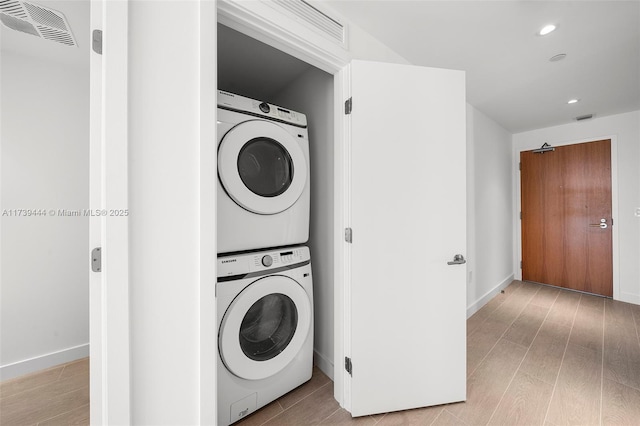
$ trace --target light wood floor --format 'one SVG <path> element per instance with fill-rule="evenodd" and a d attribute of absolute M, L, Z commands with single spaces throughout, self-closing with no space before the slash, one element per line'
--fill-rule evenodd
<path fill-rule="evenodd" d="M 0 425 L 5 426 L 52 425 L 89 425 L 89 358 L 80 360 L 0 383 Z"/>
<path fill-rule="evenodd" d="M 640 306 L 529 283 L 514 281 L 503 293 L 498 295 L 467 321 L 468 346 L 467 367 L 467 402 L 354 419 L 333 400 L 333 384 L 322 372 L 315 370 L 311 381 L 244 419 L 238 426 L 267 425 L 271 426 L 321 424 L 344 425 L 499 425 L 623 425 L 640 426 Z"/>
<path fill-rule="evenodd" d="M 468 320 L 467 402 L 352 419 L 333 399 L 333 382 L 316 368 L 309 382 L 287 394 L 236 424 L 243 426 L 258 425 L 301 425 L 320 424 L 347 425 L 353 424 L 376 425 L 540 425 L 549 426 L 572 425 L 640 425 L 640 306 L 518 281 L 514 281 L 509 287 Z M 83 360 L 0 384 L 0 425 L 73 424 L 88 424 L 88 360 Z"/>

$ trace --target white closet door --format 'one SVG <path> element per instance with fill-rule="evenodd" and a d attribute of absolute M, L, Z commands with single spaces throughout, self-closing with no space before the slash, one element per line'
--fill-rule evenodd
<path fill-rule="evenodd" d="M 350 274 L 345 281 L 348 291 L 346 311 L 345 350 L 352 362 L 351 384 L 347 386 L 347 406 L 354 416 L 408 409 L 465 400 L 466 393 L 466 267 L 464 263 L 448 264 L 457 254 L 466 255 L 466 185 L 465 72 L 394 64 L 353 61 L 350 70 L 352 109 L 350 124 L 350 177 L 347 222 L 353 231 L 352 244 L 345 243 Z"/>

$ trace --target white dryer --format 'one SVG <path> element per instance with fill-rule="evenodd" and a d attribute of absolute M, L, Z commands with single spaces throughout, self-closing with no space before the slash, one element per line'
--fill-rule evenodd
<path fill-rule="evenodd" d="M 217 250 L 218 254 L 306 243 L 309 236 L 310 188 L 309 146 L 306 115 L 300 113 L 223 91 L 218 91 L 217 126 L 218 150 L 217 219 Z"/>
<path fill-rule="evenodd" d="M 218 277 L 216 285 L 218 337 L 219 356 L 217 360 L 217 398 L 218 426 L 225 426 L 241 419 L 309 380 L 312 376 L 313 354 L 313 290 L 309 249 L 303 245 L 286 249 L 254 252 L 218 258 Z"/>

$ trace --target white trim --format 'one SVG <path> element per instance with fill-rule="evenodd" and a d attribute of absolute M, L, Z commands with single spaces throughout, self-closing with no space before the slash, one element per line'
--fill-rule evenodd
<path fill-rule="evenodd" d="M 475 302 L 467 307 L 467 318 L 469 318 L 480 309 L 494 297 L 502 290 L 506 288 L 514 279 L 514 275 L 511 274 L 503 280 L 496 286 L 492 289 L 487 292 Z"/>
<path fill-rule="evenodd" d="M 322 354 L 314 350 L 314 364 L 326 375 L 332 380 L 334 380 L 334 366 L 333 361 Z"/>
<path fill-rule="evenodd" d="M 58 351 L 5 365 L 0 367 L 0 381 L 3 381 L 38 371 L 84 358 L 89 356 L 89 343 L 87 343 Z"/>
<path fill-rule="evenodd" d="M 200 239 L 199 261 L 200 269 L 200 307 L 199 324 L 200 328 L 199 351 L 200 376 L 199 425 L 215 425 L 217 420 L 217 365 L 216 360 L 218 355 L 217 336 L 217 309 L 215 295 L 216 271 L 216 186 L 217 164 L 216 157 L 217 83 L 217 3 L 210 1 L 200 1 L 200 8 L 200 117 L 199 121 L 200 131 Z"/>
<path fill-rule="evenodd" d="M 334 43 L 302 24 L 293 20 L 284 13 L 278 11 L 264 2 L 256 1 L 246 1 L 218 0 L 218 22 L 256 39 L 306 62 L 333 75 L 349 62 L 350 54 L 345 48 Z"/>
<path fill-rule="evenodd" d="M 129 281 L 129 245 L 128 216 L 93 216 L 90 221 L 90 248 L 102 247 L 102 272 L 90 272 L 90 339 L 91 343 L 90 384 L 91 425 L 130 424 Z M 94 0 L 91 5 L 91 29 L 103 29 L 103 43 L 102 56 L 91 51 L 91 92 L 90 205 L 93 210 L 128 210 L 128 5 L 128 1 L 117 2 Z"/>
<path fill-rule="evenodd" d="M 341 231 L 345 226 L 343 207 L 344 193 L 344 172 L 343 167 L 344 163 L 343 128 L 338 124 L 343 123 L 340 110 L 337 106 L 343 101 L 343 73 L 339 73 L 334 76 L 334 131 L 334 249 L 334 355 L 334 368 L 333 372 L 334 388 L 334 398 L 344 407 L 343 400 L 344 390 L 342 365 L 339 361 L 344 355 L 343 317 L 344 307 L 343 281 L 344 273 L 344 236 Z M 335 368 L 336 364 L 339 368 Z"/>
<path fill-rule="evenodd" d="M 106 424 L 128 424 L 131 418 L 130 395 L 130 341 L 129 282 L 129 218 L 106 215 L 103 224 L 103 282 L 105 292 L 103 326 L 106 326 L 105 333 L 106 341 L 104 354 L 106 358 L 105 380 L 107 396 Z M 104 173 L 103 188 L 103 207 L 108 210 L 128 210 L 128 68 L 128 2 L 107 2 L 105 3 L 104 64 L 104 84 L 103 169 Z"/>
<path fill-rule="evenodd" d="M 347 314 L 349 310 L 350 298 L 350 251 L 348 245 L 345 241 L 345 229 L 350 226 L 350 215 L 348 199 L 350 186 L 349 182 L 350 148 L 350 120 L 344 113 L 343 107 L 345 100 L 349 98 L 351 93 L 350 78 L 350 67 L 348 66 L 334 75 L 334 214 L 334 360 L 334 397 L 342 408 L 350 409 L 351 382 L 343 367 L 345 357 L 350 355 L 350 348 L 348 344 L 351 338 Z"/>
<path fill-rule="evenodd" d="M 539 148 L 542 142 L 546 142 L 555 147 L 579 144 L 603 140 L 611 140 L 612 213 L 614 224 L 612 228 L 612 241 L 613 291 L 613 300 L 629 301 L 637 299 L 637 296 L 630 299 L 623 298 L 620 292 L 619 265 L 619 233 L 617 224 L 619 220 L 618 209 L 619 198 L 618 189 L 618 160 L 617 135 L 605 135 L 576 140 L 560 141 L 549 140 L 541 141 L 539 144 L 531 143 L 523 147 L 514 147 L 513 151 L 514 179 L 514 203 L 515 207 L 514 214 L 514 238 L 515 242 L 514 275 L 515 279 L 522 280 L 522 273 L 519 262 L 522 257 L 521 224 L 520 218 L 521 204 L 521 174 L 519 169 L 520 155 L 521 152 Z"/>
<path fill-rule="evenodd" d="M 129 218 L 106 215 L 103 221 L 103 243 L 102 247 L 103 261 L 103 342 L 104 390 L 106 394 L 105 425 L 130 423 L 131 416 L 130 355 L 129 268 Z M 103 62 L 103 183 L 103 209 L 128 210 L 128 103 L 128 1 L 111 2 L 105 0 Z"/>
<path fill-rule="evenodd" d="M 99 426 L 105 424 L 104 412 L 106 408 L 104 382 L 103 329 L 102 321 L 103 313 L 103 275 L 90 271 L 89 278 L 90 352 L 90 424 Z M 93 211 L 102 207 L 102 124 L 103 60 L 102 56 L 90 50 L 90 145 L 89 151 L 90 185 L 90 207 Z M 90 4 L 90 30 L 102 30 L 104 26 L 103 12 L 104 6 L 103 0 L 92 0 Z M 100 219 L 92 216 L 89 223 L 89 241 L 88 252 L 102 245 L 102 224 Z"/>
<path fill-rule="evenodd" d="M 618 152 L 617 135 L 604 138 L 611 140 L 611 174 L 612 196 L 612 217 L 613 221 L 612 232 L 612 249 L 613 289 L 613 300 L 620 300 L 628 302 L 627 298 L 622 298 L 620 287 L 620 262 L 619 249 L 620 245 L 619 234 L 619 197 L 618 190 L 619 186 L 618 181 Z M 601 139 L 593 139 L 594 141 Z"/>
<path fill-rule="evenodd" d="M 640 305 L 640 295 L 626 292 L 620 292 L 620 298 L 615 300 L 620 300 L 629 303 Z"/>

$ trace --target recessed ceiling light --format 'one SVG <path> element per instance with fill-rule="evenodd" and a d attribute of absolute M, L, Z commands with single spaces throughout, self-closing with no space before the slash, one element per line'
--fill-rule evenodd
<path fill-rule="evenodd" d="M 580 101 L 578 100 L 580 99 L 572 99 L 567 102 L 569 104 L 574 104 Z"/>
<path fill-rule="evenodd" d="M 566 58 L 567 54 L 562 53 L 560 54 L 555 55 L 549 59 L 549 61 L 554 62 L 562 60 Z"/>
<path fill-rule="evenodd" d="M 539 35 L 546 35 L 550 33 L 556 29 L 556 26 L 552 24 L 549 24 L 544 27 L 539 31 Z"/>

